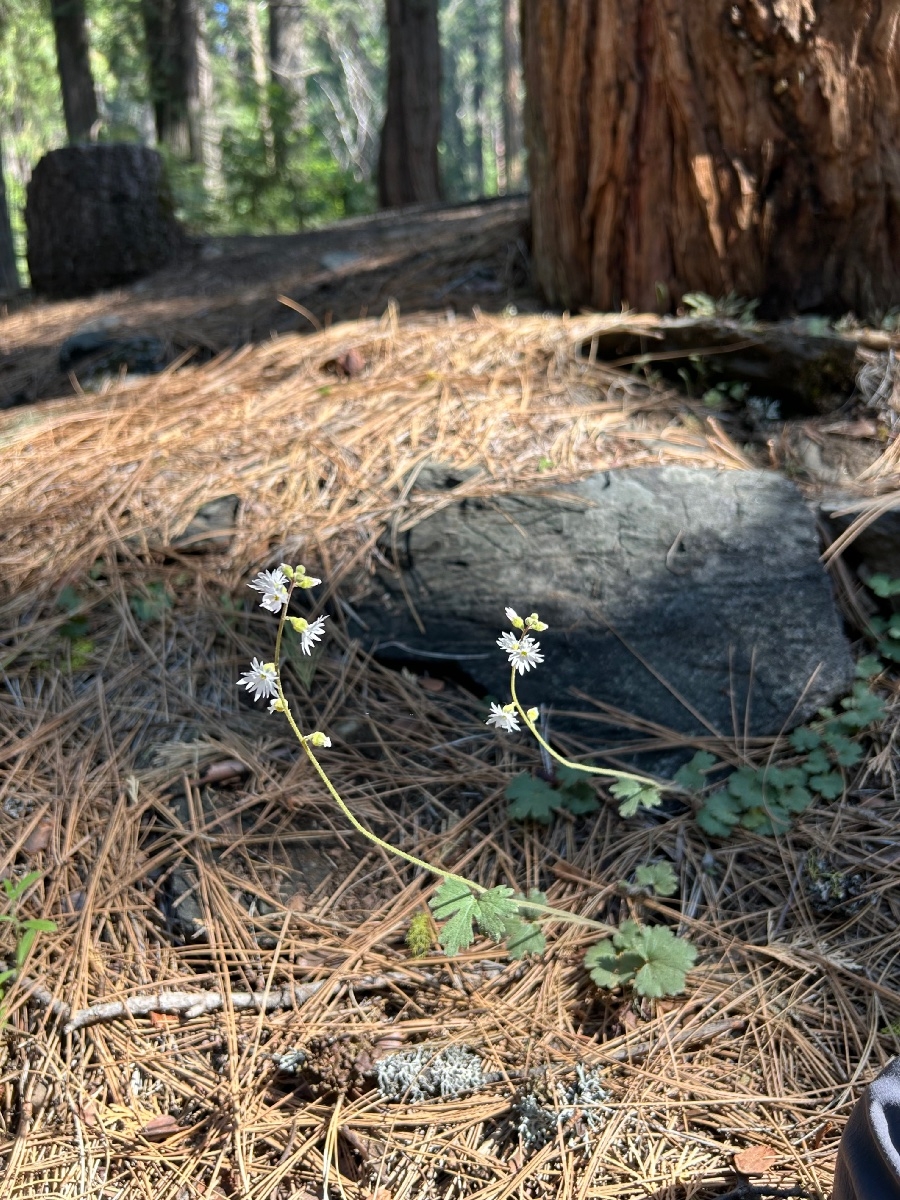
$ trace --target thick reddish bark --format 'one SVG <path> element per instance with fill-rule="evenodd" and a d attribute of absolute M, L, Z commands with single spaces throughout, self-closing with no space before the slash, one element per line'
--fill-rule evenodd
<path fill-rule="evenodd" d="M 523 152 L 521 58 L 519 30 L 519 0 L 501 0 L 502 93 L 503 128 L 506 170 L 506 191 L 511 192 L 520 191 L 523 181 Z"/>
<path fill-rule="evenodd" d="M 623 304 L 645 309 L 671 306 L 688 290 L 762 297 L 766 309 L 873 313 L 900 301 L 900 0 L 672 0 L 524 0 L 523 55 L 526 83 L 526 128 L 533 199 L 534 261 L 540 285 L 553 302 L 614 310 Z"/>
<path fill-rule="evenodd" d="M 88 140 L 98 119 L 98 112 L 93 78 L 91 72 L 84 0 L 51 0 L 50 6 L 54 29 L 58 69 L 68 141 L 73 144 Z"/>
<path fill-rule="evenodd" d="M 379 202 L 384 207 L 440 200 L 441 192 L 438 164 L 438 147 L 441 129 L 440 86 L 441 74 L 437 0 L 386 0 L 389 50 L 387 103 L 381 141 L 378 169 Z"/>

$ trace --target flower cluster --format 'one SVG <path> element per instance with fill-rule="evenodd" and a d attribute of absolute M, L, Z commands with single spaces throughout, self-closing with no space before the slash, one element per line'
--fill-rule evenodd
<path fill-rule="evenodd" d="M 302 617 L 288 616 L 286 611 L 293 588 L 309 589 L 321 583 L 320 579 L 307 575 L 304 567 L 283 564 L 274 570 L 260 572 L 248 586 L 261 594 L 260 607 L 275 614 L 283 613 L 282 622 L 286 619 L 296 633 L 300 633 L 300 647 L 303 654 L 310 655 L 314 645 L 322 638 L 327 617 L 323 615 L 310 622 Z M 278 670 L 275 663 L 265 663 L 254 657 L 250 670 L 243 673 L 237 683 L 253 694 L 253 700 L 270 699 L 268 713 L 282 712 L 289 713 L 288 705 L 279 694 Z M 314 747 L 327 747 L 332 744 L 325 735 L 317 731 L 306 739 Z"/>
<path fill-rule="evenodd" d="M 549 627 L 540 620 L 537 613 L 532 613 L 526 618 L 521 617 L 513 608 L 507 607 L 505 611 L 508 620 L 521 636 L 513 632 L 504 633 L 497 640 L 498 646 L 506 652 L 513 671 L 521 675 L 545 660 L 540 651 L 540 644 L 531 634 L 545 630 Z M 485 723 L 505 732 L 516 732 L 520 730 L 519 715 L 521 711 L 515 702 L 502 706 L 492 702 L 491 711 Z M 525 714 L 527 722 L 533 725 L 539 714 L 538 708 L 529 708 Z"/>

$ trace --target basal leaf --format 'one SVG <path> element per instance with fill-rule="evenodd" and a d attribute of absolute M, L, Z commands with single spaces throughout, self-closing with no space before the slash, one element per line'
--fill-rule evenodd
<path fill-rule="evenodd" d="M 546 946 L 546 939 L 539 925 L 521 920 L 518 916 L 506 921 L 505 932 L 507 949 L 511 958 L 518 959 L 530 954 L 538 955 L 542 954 Z"/>
<path fill-rule="evenodd" d="M 637 866 L 635 873 L 635 881 L 639 887 L 651 889 L 654 893 L 660 896 L 672 896 L 678 891 L 678 878 L 669 862 L 658 862 Z"/>
<path fill-rule="evenodd" d="M 862 759 L 863 755 L 862 747 L 857 743 L 843 736 L 838 736 L 830 739 L 830 746 L 835 759 L 841 766 L 849 767 L 854 765 Z"/>
<path fill-rule="evenodd" d="M 475 903 L 475 897 L 470 887 L 464 881 L 453 879 L 445 879 L 429 902 L 431 908 L 437 920 L 447 920 L 461 910 L 471 913 Z"/>
<path fill-rule="evenodd" d="M 640 995 L 657 998 L 679 994 L 684 990 L 687 972 L 694 966 L 697 954 L 696 948 L 687 940 L 676 937 L 672 930 L 665 926 L 651 926 L 641 929 L 639 938 L 634 939 L 634 951 L 644 957 L 644 964 L 637 972 L 634 979 L 635 991 Z"/>
<path fill-rule="evenodd" d="M 626 778 L 627 779 L 617 779 L 610 789 L 613 796 L 620 801 L 618 812 L 624 818 L 635 816 L 640 807 L 651 808 L 657 807 L 662 803 L 662 798 L 658 788 L 654 785 L 644 783 L 638 780 Z"/>
<path fill-rule="evenodd" d="M 806 810 L 812 802 L 813 797 L 808 789 L 803 786 L 794 786 L 783 789 L 779 794 L 779 804 L 790 813 L 798 814 Z"/>
<path fill-rule="evenodd" d="M 855 673 L 859 679 L 867 680 L 879 675 L 883 669 L 882 664 L 878 657 L 871 655 L 867 655 L 860 658 L 857 662 L 855 668 Z"/>
<path fill-rule="evenodd" d="M 529 774 L 522 774 L 510 781 L 505 790 L 506 797 L 511 801 L 508 811 L 510 818 L 517 820 L 533 820 L 547 825 L 551 822 L 553 809 L 560 804 L 559 795 L 547 782 Z"/>
<path fill-rule="evenodd" d="M 627 964 L 620 962 L 620 956 L 610 940 L 605 939 L 590 948 L 585 955 L 584 964 L 592 980 L 599 988 L 612 989 L 630 981 L 633 974 Z"/>
<path fill-rule="evenodd" d="M 583 815 L 596 811 L 600 806 L 593 788 L 587 783 L 581 782 L 573 786 L 566 786 L 557 793 L 557 804 L 574 815 Z"/>
<path fill-rule="evenodd" d="M 888 598 L 900 593 L 900 580 L 891 578 L 888 574 L 879 573 L 871 576 L 868 580 L 867 585 L 874 594 L 882 598 Z"/>
<path fill-rule="evenodd" d="M 728 837 L 740 820 L 740 802 L 723 790 L 719 790 L 708 797 L 696 815 L 697 823 L 711 836 Z"/>
<path fill-rule="evenodd" d="M 804 765 L 807 775 L 814 774 L 821 774 L 830 770 L 830 761 L 827 754 L 824 749 L 819 748 L 812 751 L 809 755 Z"/>
<path fill-rule="evenodd" d="M 821 737 L 819 732 L 807 726 L 801 726 L 793 731 L 789 739 L 793 748 L 800 752 L 814 750 L 821 745 Z"/>
<path fill-rule="evenodd" d="M 506 922 L 516 917 L 518 910 L 516 902 L 512 899 L 513 890 L 505 886 L 498 886 L 478 895 L 471 913 L 481 930 L 498 941 L 504 936 Z"/>
<path fill-rule="evenodd" d="M 717 760 L 715 756 L 705 751 L 699 751 L 674 774 L 675 782 L 689 791 L 700 792 L 706 784 L 705 772 L 714 766 Z"/>
<path fill-rule="evenodd" d="M 826 799 L 831 800 L 835 799 L 842 795 L 844 788 L 844 783 L 841 774 L 837 772 L 828 773 L 811 777 L 808 782 L 810 788 Z"/>
<path fill-rule="evenodd" d="M 744 808 L 748 809 L 760 806 L 763 801 L 763 792 L 760 774 L 756 769 L 747 767 L 736 770 L 728 779 L 727 786 L 729 794 L 739 801 Z"/>

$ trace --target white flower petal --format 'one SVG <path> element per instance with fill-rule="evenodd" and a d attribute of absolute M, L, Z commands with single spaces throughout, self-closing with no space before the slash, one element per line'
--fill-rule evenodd
<path fill-rule="evenodd" d="M 495 703 L 491 703 L 491 712 L 485 724 L 492 725 L 505 732 L 518 732 L 520 728 L 519 722 L 516 713 L 506 711 L 499 705 Z"/>
<path fill-rule="evenodd" d="M 251 669 L 242 674 L 236 685 L 244 687 L 253 694 L 254 701 L 264 698 L 277 696 L 277 676 L 274 664 L 270 663 L 265 663 L 255 657 L 251 662 Z"/>
<path fill-rule="evenodd" d="M 261 593 L 263 597 L 259 605 L 272 613 L 279 613 L 288 601 L 288 578 L 281 569 L 277 567 L 276 571 L 261 571 L 248 586 Z"/>
<path fill-rule="evenodd" d="M 301 649 L 303 653 L 309 655 L 315 642 L 321 639 L 323 634 L 324 626 L 327 616 L 323 615 L 318 618 L 314 621 L 308 624 L 307 628 L 301 632 Z"/>

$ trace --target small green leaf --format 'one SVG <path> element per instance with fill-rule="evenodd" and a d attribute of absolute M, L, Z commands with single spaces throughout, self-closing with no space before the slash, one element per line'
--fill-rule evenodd
<path fill-rule="evenodd" d="M 616 780 L 610 789 L 613 796 L 620 801 L 618 812 L 622 818 L 629 818 L 636 815 L 640 807 L 651 808 L 658 807 L 663 801 L 658 787 L 652 784 L 647 784 L 635 779 L 625 778 Z"/>
<path fill-rule="evenodd" d="M 820 748 L 810 753 L 804 765 L 807 774 L 821 774 L 830 770 L 831 763 L 825 750 Z"/>
<path fill-rule="evenodd" d="M 504 886 L 499 886 L 477 895 L 472 913 L 473 918 L 485 933 L 496 940 L 500 940 L 504 935 L 506 922 L 516 917 L 518 912 L 518 905 L 512 898 L 514 889 Z"/>
<path fill-rule="evenodd" d="M 674 781 L 690 792 L 700 792 L 706 784 L 705 774 L 717 763 L 715 756 L 705 751 L 699 751 L 675 773 Z"/>
<path fill-rule="evenodd" d="M 784 809 L 773 802 L 769 802 L 765 807 L 754 808 L 745 812 L 740 820 L 743 827 L 764 836 L 770 836 L 786 832 L 790 827 L 790 817 Z"/>
<path fill-rule="evenodd" d="M 57 924 L 53 920 L 42 918 L 28 918 L 20 922 L 21 929 L 33 930 L 36 932 L 55 932 L 57 929 Z"/>
<path fill-rule="evenodd" d="M 859 762 L 863 756 L 862 747 L 857 743 L 842 735 L 829 737 L 829 744 L 836 761 L 841 766 L 850 767 Z"/>
<path fill-rule="evenodd" d="M 835 799 L 842 795 L 844 788 L 843 778 L 837 771 L 811 777 L 808 782 L 809 787 L 814 791 L 826 799 L 831 800 Z"/>
<path fill-rule="evenodd" d="M 812 802 L 813 798 L 808 789 L 803 786 L 798 785 L 785 788 L 779 792 L 778 803 L 790 813 L 798 814 L 806 810 Z"/>
<path fill-rule="evenodd" d="M 584 815 L 596 811 L 599 807 L 599 803 L 592 787 L 585 783 L 579 783 L 573 786 L 566 786 L 557 793 L 558 805 L 574 815 Z"/>
<path fill-rule="evenodd" d="M 476 903 L 476 899 L 468 885 L 460 881 L 449 879 L 444 881 L 429 903 L 437 920 L 446 922 L 441 928 L 439 937 L 440 943 L 447 954 L 451 957 L 474 942 L 473 915 Z"/>
<path fill-rule="evenodd" d="M 60 592 L 57 597 L 57 606 L 66 612 L 75 613 L 82 607 L 83 601 L 76 590 L 72 585 L 66 585 Z"/>
<path fill-rule="evenodd" d="M 33 871 L 28 873 L 18 880 L 8 879 L 3 879 L 2 884 L 7 897 L 14 904 L 29 888 L 41 878 L 41 871 Z"/>
<path fill-rule="evenodd" d="M 14 969 L 7 969 L 0 972 L 0 985 L 4 984 L 15 977 L 17 973 Z M 0 996 L 2 996 L 2 990 L 0 990 Z"/>
<path fill-rule="evenodd" d="M 814 750 L 821 745 L 821 736 L 817 731 L 807 726 L 801 726 L 794 730 L 790 736 L 790 741 L 793 748 L 799 752 Z"/>
<path fill-rule="evenodd" d="M 696 948 L 685 939 L 679 939 L 667 926 L 651 926 L 640 930 L 640 940 L 634 939 L 633 948 L 646 960 L 634 978 L 634 988 L 639 995 L 657 998 L 676 995 L 684 990 L 687 972 L 694 966 L 697 954 Z"/>
<path fill-rule="evenodd" d="M 558 793 L 546 782 L 529 774 L 522 774 L 510 781 L 505 790 L 506 797 L 511 801 L 508 811 L 510 817 L 515 820 L 533 820 L 547 825 L 551 822 L 553 809 L 560 804 Z"/>
<path fill-rule="evenodd" d="M 519 959 L 531 954 L 538 955 L 542 954 L 546 946 L 546 939 L 539 925 L 521 920 L 518 916 L 507 920 L 505 930 L 507 951 L 512 959 Z"/>
<path fill-rule="evenodd" d="M 754 768 L 744 767 L 734 771 L 727 781 L 727 789 L 730 795 L 737 799 L 745 809 L 749 809 L 760 806 L 764 799 L 762 781 L 760 772 Z"/>
<path fill-rule="evenodd" d="M 15 956 L 16 966 L 20 968 L 24 963 L 33 944 L 36 938 L 38 930 L 34 929 L 27 929 L 22 932 L 17 945 Z"/>
<path fill-rule="evenodd" d="M 629 982 L 633 979 L 636 970 L 641 964 L 640 959 L 623 959 L 615 948 L 612 941 L 607 939 L 593 945 L 585 954 L 584 963 L 592 980 L 598 987 L 611 990 Z"/>
<path fill-rule="evenodd" d="M 892 578 L 886 574 L 881 573 L 870 576 L 867 585 L 874 594 L 882 598 L 888 598 L 900 594 L 900 580 Z"/>
<path fill-rule="evenodd" d="M 669 862 L 658 862 L 639 865 L 635 872 L 635 879 L 638 886 L 652 890 L 657 896 L 671 896 L 677 892 L 679 884 L 678 878 Z"/>
<path fill-rule="evenodd" d="M 697 812 L 696 819 L 699 825 L 711 836 L 728 837 L 740 820 L 740 804 L 724 790 L 719 790 L 708 797 L 704 804 Z"/>
<path fill-rule="evenodd" d="M 883 670 L 883 665 L 878 657 L 871 655 L 867 655 L 860 658 L 857 662 L 855 668 L 855 673 L 858 678 L 866 680 L 870 679 L 880 674 Z"/>

